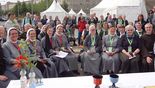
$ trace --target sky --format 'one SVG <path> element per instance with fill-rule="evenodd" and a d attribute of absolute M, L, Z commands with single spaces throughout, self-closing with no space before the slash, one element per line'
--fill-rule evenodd
<path fill-rule="evenodd" d="M 13 2 L 22 1 L 20 2 L 25 1 L 30 1 L 28 0 L 0 0 L 0 2 L 2 5 L 6 4 L 6 2 L 10 1 L 8 2 Z"/>

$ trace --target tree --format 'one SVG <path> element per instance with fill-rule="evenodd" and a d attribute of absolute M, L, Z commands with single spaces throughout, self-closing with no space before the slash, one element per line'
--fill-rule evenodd
<path fill-rule="evenodd" d="M 20 16 L 20 14 L 22 11 L 21 1 L 20 3 L 19 0 L 12 10 L 13 14 L 14 12 L 16 16 Z"/>
<path fill-rule="evenodd" d="M 29 12 L 27 6 L 25 2 L 23 2 L 22 5 L 22 9 L 21 14 L 24 15 L 27 13 L 25 12 Z"/>
<path fill-rule="evenodd" d="M 62 5 L 61 5 L 64 10 L 68 12 L 68 2 L 67 4 L 66 0 L 63 0 L 63 1 Z"/>

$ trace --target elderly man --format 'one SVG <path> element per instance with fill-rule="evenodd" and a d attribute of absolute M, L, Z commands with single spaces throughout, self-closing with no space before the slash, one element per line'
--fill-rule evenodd
<path fill-rule="evenodd" d="M 155 51 L 155 45 L 154 47 L 155 41 L 155 34 L 153 32 L 153 25 L 149 23 L 148 22 L 145 26 L 145 30 L 146 32 L 141 38 L 142 42 L 140 43 L 144 44 L 142 46 L 142 58 L 143 56 L 142 63 L 142 71 L 147 72 L 153 72 L 154 70 L 154 58 L 155 58 L 154 54 L 155 52 L 152 51 Z"/>
<path fill-rule="evenodd" d="M 3 26 L 0 26 L 0 45 L 1 45 L 6 41 L 5 36 L 6 32 L 5 34 L 5 30 Z"/>

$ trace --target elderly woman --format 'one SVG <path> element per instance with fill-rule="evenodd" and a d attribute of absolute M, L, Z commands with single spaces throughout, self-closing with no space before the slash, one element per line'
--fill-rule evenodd
<path fill-rule="evenodd" d="M 134 27 L 130 25 L 128 25 L 125 27 L 126 33 L 126 35 L 124 35 L 120 38 L 119 42 L 119 46 L 121 51 L 120 58 L 122 62 L 121 69 L 122 72 L 125 73 L 135 72 L 139 72 L 139 68 L 138 64 L 139 60 L 139 56 L 141 47 L 141 45 L 139 37 L 134 35 Z"/>
<path fill-rule="evenodd" d="M 18 79 L 20 77 L 19 72 L 19 70 L 16 66 L 16 59 L 21 53 L 21 51 L 22 49 L 19 50 L 18 47 L 19 49 L 19 41 L 17 40 L 18 38 L 18 32 L 16 28 L 13 27 L 9 29 L 7 35 L 7 41 L 3 44 L 3 48 L 4 58 L 5 59 L 7 64 L 6 66 L 6 70 L 9 72 L 12 72 L 8 75 L 12 78 L 10 79 Z M 42 76 L 41 72 L 37 69 L 34 69 L 35 72 L 37 77 L 42 77 Z"/>
<path fill-rule="evenodd" d="M 100 74 L 100 67 L 101 59 L 99 53 L 101 53 L 101 40 L 99 36 L 97 35 L 96 34 L 96 30 L 95 25 L 90 25 L 89 29 L 89 33 L 90 33 L 86 38 L 84 42 L 84 51 L 81 55 L 81 60 L 84 72 L 89 75 L 96 74 Z"/>
<path fill-rule="evenodd" d="M 54 37 L 52 36 L 53 32 L 53 29 L 49 24 L 45 30 L 45 37 L 41 40 L 42 46 L 45 52 L 46 56 L 46 57 L 51 58 L 54 62 L 56 66 L 59 76 L 65 76 L 63 74 L 68 72 L 69 70 L 68 66 L 64 60 L 64 59 L 59 58 L 55 56 L 59 51 L 58 50 L 58 45 Z"/>
<path fill-rule="evenodd" d="M 18 50 L 18 39 L 17 41 L 18 37 L 18 30 L 14 27 L 13 27 L 9 29 L 7 33 L 7 41 L 3 44 L 2 48 L 3 47 L 4 58 L 6 61 L 7 65 L 6 66 L 6 70 L 10 72 L 11 74 L 9 75 L 12 75 L 13 79 L 18 79 L 20 77 L 19 73 L 19 69 L 15 66 L 16 64 L 16 59 L 20 54 L 20 50 Z"/>
<path fill-rule="evenodd" d="M 118 54 L 119 50 L 118 45 L 118 38 L 119 38 L 116 34 L 116 28 L 114 27 L 110 27 L 109 30 L 109 34 L 103 37 L 102 44 L 103 53 L 102 54 L 102 59 L 103 71 L 104 73 L 108 72 L 112 72 L 117 73 L 119 72 L 120 60 Z"/>
<path fill-rule="evenodd" d="M 37 64 L 37 68 L 40 69 L 40 70 L 42 73 L 44 77 L 57 77 L 57 73 L 55 65 L 50 59 L 46 58 L 46 56 L 41 45 L 40 41 L 38 40 L 36 40 L 36 31 L 32 28 L 30 29 L 29 29 L 27 33 L 27 37 L 26 41 L 28 42 L 28 49 L 29 47 L 30 56 L 36 56 L 36 58 L 34 60 L 38 61 L 36 62 Z"/>
<path fill-rule="evenodd" d="M 63 33 L 63 25 L 62 24 L 58 24 L 56 27 L 56 32 L 54 36 L 58 45 L 59 50 L 62 51 L 69 53 L 68 54 L 64 59 L 68 65 L 70 70 L 76 73 L 78 73 L 78 63 L 77 59 L 78 57 L 70 47 L 70 46 L 65 35 Z"/>
<path fill-rule="evenodd" d="M 141 36 L 142 44 L 142 58 L 143 56 L 142 63 L 142 71 L 145 72 L 153 72 L 154 70 L 154 61 L 155 55 L 154 57 L 155 51 L 155 34 L 153 32 L 153 25 L 149 23 L 148 22 L 145 26 L 145 29 L 146 33 L 145 34 Z"/>

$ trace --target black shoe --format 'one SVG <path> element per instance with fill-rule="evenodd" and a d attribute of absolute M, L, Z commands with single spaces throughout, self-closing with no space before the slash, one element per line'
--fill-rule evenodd
<path fill-rule="evenodd" d="M 61 73 L 60 72 L 59 77 L 70 77 L 75 76 L 73 72 L 71 71 L 65 71 Z"/>
<path fill-rule="evenodd" d="M 73 46 L 77 46 L 78 45 L 74 43 Z"/>

